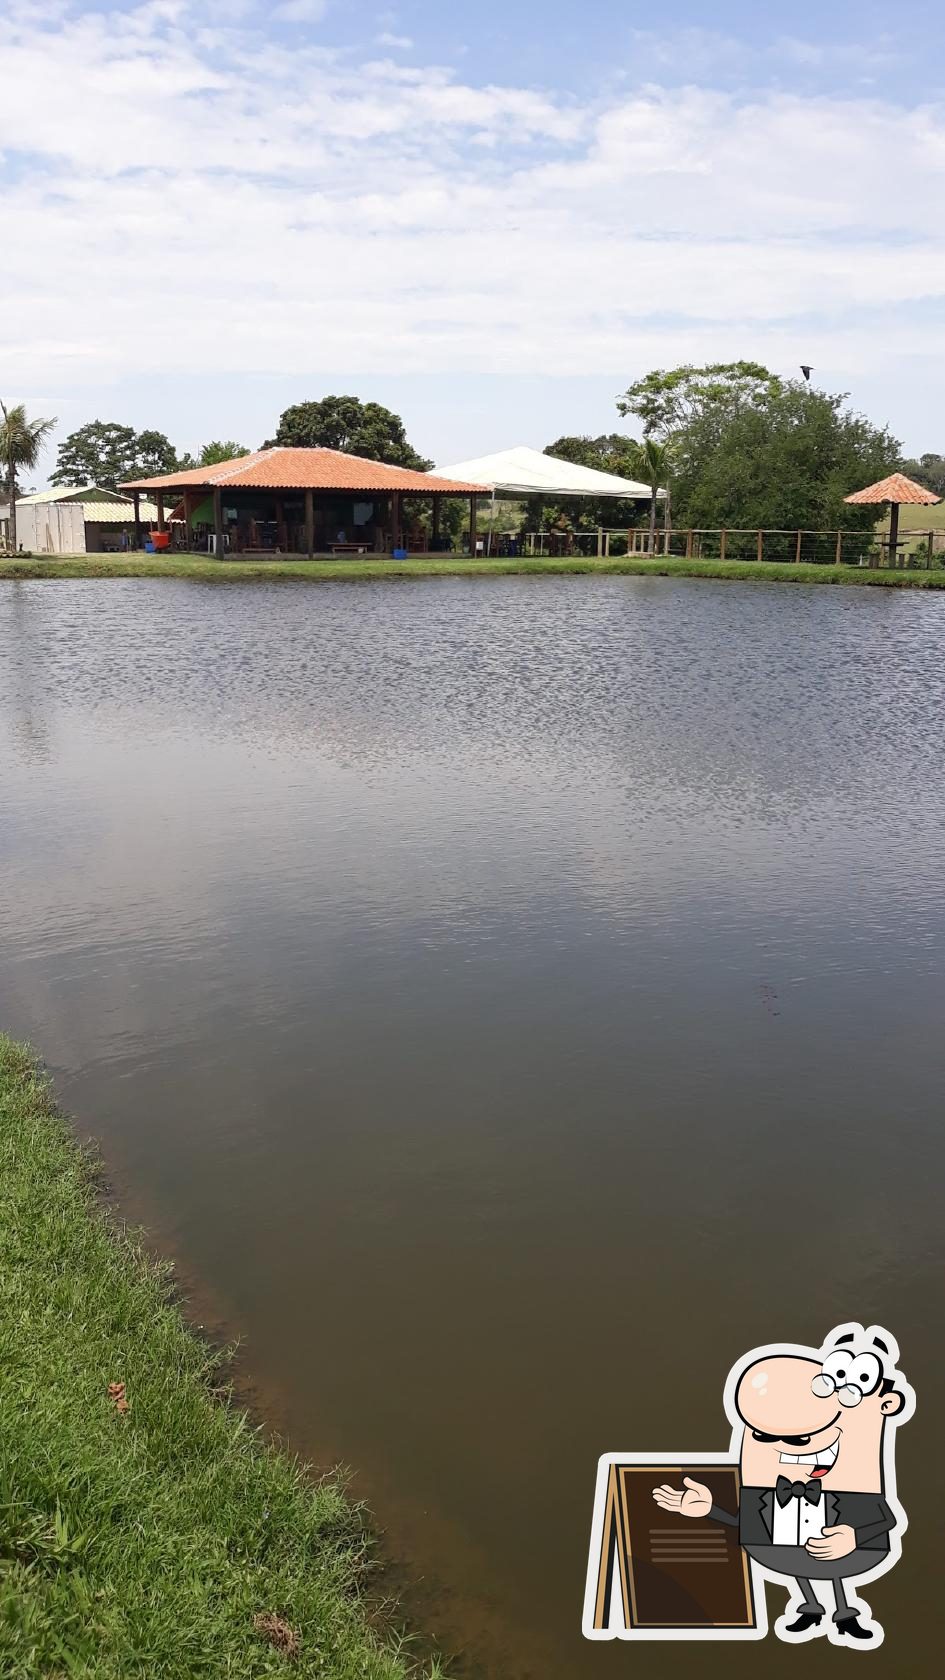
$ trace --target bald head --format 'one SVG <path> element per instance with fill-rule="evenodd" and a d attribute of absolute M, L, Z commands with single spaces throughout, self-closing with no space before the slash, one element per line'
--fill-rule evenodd
<path fill-rule="evenodd" d="M 882 1444 L 884 1421 L 898 1412 L 903 1398 L 878 1387 L 853 1408 L 840 1404 L 837 1393 L 817 1393 L 823 1361 L 816 1357 L 776 1353 L 756 1359 L 740 1373 L 735 1392 L 736 1413 L 745 1426 L 741 1449 L 742 1479 L 747 1486 L 775 1487 L 779 1475 L 802 1481 L 817 1479 L 828 1487 L 856 1491 L 882 1490 Z"/>

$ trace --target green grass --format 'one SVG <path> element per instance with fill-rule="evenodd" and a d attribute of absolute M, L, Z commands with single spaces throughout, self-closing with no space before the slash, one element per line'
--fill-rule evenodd
<path fill-rule="evenodd" d="M 514 575 L 588 575 L 681 576 L 694 578 L 908 588 L 945 589 L 945 567 L 930 571 L 748 561 L 691 560 L 637 557 L 607 559 L 574 557 L 550 559 L 477 559 L 420 557 L 402 562 L 384 558 L 337 560 L 280 559 L 269 561 L 221 561 L 190 556 L 157 557 L 76 556 L 47 559 L 0 559 L 0 579 L 171 577 L 218 584 L 232 580 L 293 578 L 311 581 Z"/>
<path fill-rule="evenodd" d="M 263 1440 L 244 1414 L 210 1391 L 220 1380 L 220 1357 L 186 1327 L 170 1296 L 168 1275 L 99 1203 L 93 1169 L 73 1139 L 28 1051 L 0 1034 L 0 1675 L 5 1680 L 85 1680 L 237 1680 L 289 1674 L 328 1680 L 403 1680 L 411 1668 L 403 1649 L 373 1631 L 360 1589 L 365 1577 L 363 1522 L 336 1479 L 315 1481 L 296 1462 Z M 278 1616 L 299 1640 L 297 1654 L 288 1654 L 253 1622 L 266 1614 Z M 129 1409 L 122 1415 L 107 1392 L 110 1382 L 125 1382 Z"/>

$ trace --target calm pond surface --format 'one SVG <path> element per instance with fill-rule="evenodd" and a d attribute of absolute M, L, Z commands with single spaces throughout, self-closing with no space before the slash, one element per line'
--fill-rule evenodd
<path fill-rule="evenodd" d="M 945 1000 L 945 599 L 891 592 L 630 579 L 514 579 L 341 584 L 0 583 L 0 1023 L 40 1046 L 83 1133 L 99 1138 L 125 1207 L 179 1258 L 204 1316 L 244 1336 L 242 1363 L 266 1413 L 316 1463 L 347 1462 L 378 1515 L 410 1615 L 460 1657 L 458 1672 L 514 1680 L 600 1680 L 619 1675 L 828 1673 L 834 1649 L 588 1646 L 579 1631 L 596 1459 L 603 1450 L 727 1447 L 720 1390 L 732 1359 L 768 1339 L 816 1341 L 840 1319 L 886 1322 L 898 1335 L 920 1410 L 900 1438 L 900 1493 L 912 1520 L 900 1567 L 866 1593 L 888 1633 L 870 1673 L 929 1673 L 939 1571 L 930 1432 L 941 1345 L 942 1055 Z"/>

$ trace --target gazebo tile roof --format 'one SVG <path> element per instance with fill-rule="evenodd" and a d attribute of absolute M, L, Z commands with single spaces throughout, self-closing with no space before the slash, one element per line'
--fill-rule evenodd
<path fill-rule="evenodd" d="M 131 481 L 121 486 L 122 490 L 224 489 L 257 488 L 280 490 L 349 491 L 380 494 L 399 492 L 429 495 L 438 491 L 449 494 L 488 493 L 482 484 L 451 479 L 373 461 L 336 450 L 277 446 L 205 468 Z"/>
<path fill-rule="evenodd" d="M 869 505 L 891 502 L 899 504 L 928 505 L 938 504 L 941 498 L 920 484 L 897 472 L 878 482 L 844 498 L 848 504 Z"/>

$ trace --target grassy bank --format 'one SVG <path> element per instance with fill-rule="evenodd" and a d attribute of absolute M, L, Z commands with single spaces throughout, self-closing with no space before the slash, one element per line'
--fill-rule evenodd
<path fill-rule="evenodd" d="M 93 1176 L 26 1050 L 0 1035 L 0 1674 L 6 1680 L 232 1679 L 291 1674 L 327 1680 L 404 1680 L 409 1664 L 373 1635 L 356 1589 L 363 1576 L 363 1526 L 335 1480 L 313 1483 L 291 1459 L 264 1444 L 242 1414 L 212 1395 L 217 1359 L 187 1327 L 169 1297 L 167 1277 L 98 1205 Z"/>
<path fill-rule="evenodd" d="M 382 558 L 314 560 L 284 558 L 268 561 L 223 561 L 191 556 L 93 556 L 0 560 L 0 579 L 170 577 L 217 583 L 231 580 L 297 578 L 318 581 L 333 580 L 506 575 L 589 575 L 677 576 L 710 579 L 905 588 L 945 589 L 945 570 L 889 570 L 842 566 L 741 561 L 693 560 L 634 557 L 604 560 L 582 558 L 469 560 L 457 557 L 419 557 L 405 561 Z"/>

